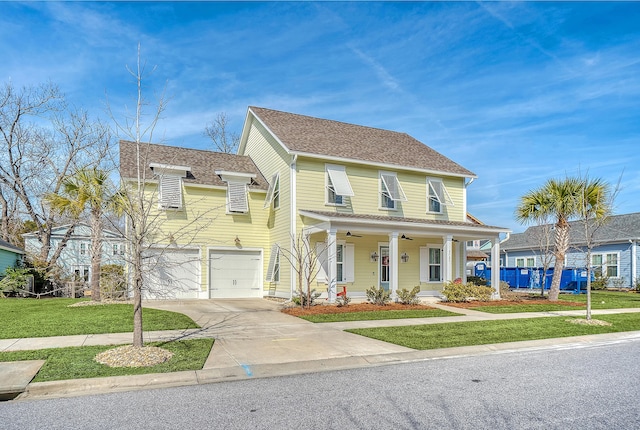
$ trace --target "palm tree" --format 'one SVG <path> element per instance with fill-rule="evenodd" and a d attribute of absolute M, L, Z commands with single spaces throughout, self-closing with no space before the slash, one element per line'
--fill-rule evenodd
<path fill-rule="evenodd" d="M 100 301 L 100 273 L 102 250 L 103 220 L 104 212 L 110 199 L 111 187 L 107 172 L 94 167 L 95 168 L 83 168 L 78 170 L 64 181 L 61 192 L 57 194 L 49 194 L 44 197 L 53 209 L 70 215 L 77 220 L 85 210 L 89 209 L 91 229 L 91 274 L 90 283 L 93 301 Z"/>
<path fill-rule="evenodd" d="M 522 223 L 535 222 L 550 216 L 555 219 L 554 232 L 555 249 L 554 250 L 555 264 L 549 296 L 550 301 L 558 301 L 560 282 L 566 253 L 569 246 L 569 240 L 570 220 L 580 214 L 580 202 L 584 185 L 584 181 L 578 178 L 567 178 L 563 180 L 549 179 L 540 189 L 531 191 L 522 196 L 515 213 L 516 219 Z"/>

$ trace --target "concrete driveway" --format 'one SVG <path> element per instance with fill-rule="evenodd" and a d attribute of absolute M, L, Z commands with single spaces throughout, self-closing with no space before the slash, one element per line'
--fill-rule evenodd
<path fill-rule="evenodd" d="M 202 327 L 197 336 L 214 337 L 216 341 L 204 369 L 220 369 L 240 366 L 246 374 L 253 374 L 256 370 L 256 366 L 269 365 L 292 365 L 303 362 L 316 362 L 324 360 L 349 359 L 373 355 L 409 352 L 414 350 L 348 333 L 328 325 L 311 323 L 298 318 L 281 313 L 281 304 L 264 299 L 217 299 L 215 300 L 189 300 L 146 302 L 146 307 L 178 312 L 188 315 Z"/>

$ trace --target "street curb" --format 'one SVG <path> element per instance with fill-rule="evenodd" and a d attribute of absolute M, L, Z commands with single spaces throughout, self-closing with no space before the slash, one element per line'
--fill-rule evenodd
<path fill-rule="evenodd" d="M 640 331 L 635 331 L 526 341 L 426 350 L 419 350 L 407 352 L 335 358 L 284 363 L 259 364 L 251 366 L 232 366 L 179 372 L 55 381 L 29 384 L 25 392 L 12 401 L 57 398 L 161 388 L 188 386 L 261 378 L 275 377 L 390 365 L 395 364 L 516 352 L 585 347 L 640 340 Z"/>

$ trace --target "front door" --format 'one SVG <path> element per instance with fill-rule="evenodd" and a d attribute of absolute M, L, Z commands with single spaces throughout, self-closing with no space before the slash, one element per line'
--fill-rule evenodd
<path fill-rule="evenodd" d="M 379 267 L 380 281 L 380 285 L 385 291 L 389 291 L 390 270 L 389 272 L 389 246 L 380 246 L 379 251 Z"/>

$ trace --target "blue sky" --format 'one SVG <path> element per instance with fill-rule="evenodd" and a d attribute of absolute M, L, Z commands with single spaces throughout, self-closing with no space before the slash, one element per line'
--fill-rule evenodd
<path fill-rule="evenodd" d="M 616 183 L 622 174 L 621 189 L 616 200 L 616 213 L 640 212 L 640 2 L 489 2 L 230 2 L 0 2 L 0 82 L 12 81 L 17 87 L 50 81 L 57 83 L 70 101 L 105 119 L 106 98 L 115 112 L 134 105 L 135 85 L 125 66 L 135 66 L 138 42 L 148 69 L 157 68 L 144 82 L 149 101 L 165 84 L 170 100 L 153 141 L 186 147 L 209 148 L 203 129 L 219 111 L 228 114 L 232 131 L 240 131 L 248 105 L 253 105 L 408 133 L 479 175 L 468 191 L 468 211 L 486 223 L 523 231 L 512 215 L 521 194 L 540 186 L 549 178 L 582 173 Z"/>

